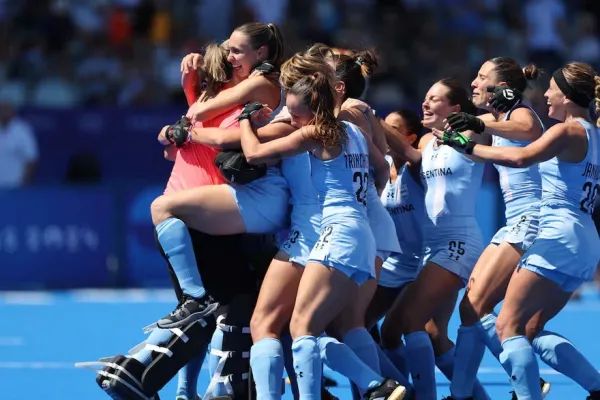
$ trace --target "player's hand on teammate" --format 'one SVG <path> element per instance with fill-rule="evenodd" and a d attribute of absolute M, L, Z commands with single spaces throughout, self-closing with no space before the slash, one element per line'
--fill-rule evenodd
<path fill-rule="evenodd" d="M 273 74 L 277 74 L 279 73 L 277 69 L 271 64 L 267 62 L 263 62 L 253 69 L 250 75 L 250 77 L 259 76 L 261 76 Z"/>
<path fill-rule="evenodd" d="M 191 133 L 192 123 L 187 117 L 183 116 L 174 124 L 169 126 L 165 133 L 166 138 L 169 142 L 173 144 L 178 148 L 185 146 L 191 139 Z"/>
<path fill-rule="evenodd" d="M 192 122 L 187 116 L 183 116 L 174 124 L 177 125 L 181 125 L 186 128 L 190 128 L 192 126 Z"/>
<path fill-rule="evenodd" d="M 472 154 L 475 144 L 477 144 L 468 137 L 460 132 L 448 130 L 441 131 L 435 128 L 431 131 L 437 139 L 439 143 L 447 145 L 464 154 Z"/>
<path fill-rule="evenodd" d="M 509 88 L 506 86 L 488 86 L 487 91 L 493 94 L 489 101 L 488 100 L 488 105 L 495 109 L 497 112 L 504 113 L 512 109 L 516 105 L 522 101 L 523 95 L 519 90 Z"/>
<path fill-rule="evenodd" d="M 158 138 L 159 143 L 163 145 L 164 146 L 169 146 L 173 144 L 167 139 L 167 132 L 171 125 L 167 125 L 163 127 L 159 133 Z"/>
<path fill-rule="evenodd" d="M 183 74 L 187 74 L 192 71 L 196 71 L 201 68 L 204 64 L 203 56 L 198 53 L 190 53 L 185 56 L 182 60 L 181 65 L 181 71 Z"/>
<path fill-rule="evenodd" d="M 261 123 L 267 121 L 270 117 L 272 110 L 268 106 L 264 105 L 259 102 L 250 102 L 245 105 L 239 117 L 238 116 L 238 121 L 249 120 L 254 123 Z"/>
<path fill-rule="evenodd" d="M 485 129 L 485 125 L 483 121 L 475 116 L 464 112 L 460 112 L 456 113 L 452 113 L 445 119 L 446 123 L 445 130 L 450 130 L 455 131 L 462 132 L 470 130 L 478 134 L 482 133 Z"/>
<path fill-rule="evenodd" d="M 364 113 L 371 108 L 370 107 L 367 103 L 357 99 L 349 98 L 343 103 L 342 108 L 343 109 L 347 109 L 354 108 L 358 109 L 362 112 Z"/>

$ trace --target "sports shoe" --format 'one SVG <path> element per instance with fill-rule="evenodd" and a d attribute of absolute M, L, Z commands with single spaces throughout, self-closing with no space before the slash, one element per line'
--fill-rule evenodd
<path fill-rule="evenodd" d="M 544 379 L 540 378 L 540 385 L 542 393 L 542 399 L 545 399 L 548 395 L 551 387 L 550 383 L 545 381 Z M 518 398 L 515 392 L 511 391 L 510 393 L 512 394 L 511 400 L 518 400 Z"/>
<path fill-rule="evenodd" d="M 365 398 L 368 400 L 402 400 L 406 397 L 407 392 L 406 388 L 395 381 L 391 379 L 385 379 L 380 385 L 367 391 L 365 394 Z"/>
<path fill-rule="evenodd" d="M 185 326 L 196 320 L 198 320 L 211 315 L 218 309 L 219 305 L 211 296 L 206 296 L 197 299 L 190 296 L 184 295 L 181 301 L 175 310 L 160 320 L 155 324 L 160 328 L 167 329 Z"/>

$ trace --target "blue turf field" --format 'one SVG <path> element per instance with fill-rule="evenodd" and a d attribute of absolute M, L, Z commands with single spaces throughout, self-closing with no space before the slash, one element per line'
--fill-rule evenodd
<path fill-rule="evenodd" d="M 141 328 L 171 310 L 174 304 L 174 297 L 170 290 L 135 290 L 131 291 L 79 291 L 60 293 L 32 292 L 0 292 L 0 400 L 18 400 L 32 398 L 41 398 L 45 400 L 98 399 L 109 398 L 95 385 L 93 372 L 74 368 L 73 363 L 80 361 L 92 361 L 102 357 L 124 352 L 144 339 Z M 600 300 L 595 292 L 587 291 L 580 302 L 571 303 L 548 327 L 570 338 L 588 357 L 596 367 L 600 367 L 600 350 L 598 334 L 600 326 Z M 479 377 L 488 390 L 493 399 L 509 399 L 510 388 L 502 369 L 490 355 L 486 354 Z M 587 393 L 568 379 L 541 365 L 542 375 L 553 384 L 549 399 L 585 399 Z M 325 372 L 339 381 L 339 387 L 331 389 L 333 393 L 343 399 L 350 399 L 347 381 L 328 371 Z M 438 398 L 448 394 L 448 382 L 439 374 Z M 175 383 L 171 382 L 161 393 L 162 399 L 174 399 Z M 205 389 L 208 379 L 207 370 L 203 370 L 199 387 Z M 451 326 L 456 331 L 457 321 L 455 317 Z M 291 398 L 289 387 L 285 398 Z"/>

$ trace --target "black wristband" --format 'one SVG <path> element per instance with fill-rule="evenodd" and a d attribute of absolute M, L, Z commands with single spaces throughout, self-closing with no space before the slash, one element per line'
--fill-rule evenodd
<path fill-rule="evenodd" d="M 476 144 L 475 142 L 469 141 L 465 146 L 465 154 L 470 155 L 472 155 L 474 148 Z"/>

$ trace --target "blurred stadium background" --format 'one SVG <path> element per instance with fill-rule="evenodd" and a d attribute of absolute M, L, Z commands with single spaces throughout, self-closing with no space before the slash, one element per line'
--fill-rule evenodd
<path fill-rule="evenodd" d="M 283 30 L 289 55 L 318 41 L 341 48 L 375 47 L 380 55 L 380 66 L 370 83 L 367 99 L 383 115 L 402 107 L 419 110 L 424 93 L 436 79 L 453 75 L 468 85 L 484 60 L 499 55 L 515 57 L 523 65 L 532 63 L 551 71 L 572 58 L 600 67 L 600 0 L 52 0 L 0 0 L 0 291 L 0 394 L 1 399 L 21 399 L 25 384 L 41 382 L 36 392 L 50 399 L 103 398 L 99 391 L 91 395 L 92 377 L 64 373 L 63 369 L 72 369 L 72 362 L 107 356 L 142 339 L 136 330 L 173 306 L 170 291 L 96 292 L 92 291 L 61 293 L 56 289 L 107 288 L 170 288 L 164 263 L 155 248 L 148 204 L 163 190 L 171 168 L 155 138 L 160 128 L 178 119 L 187 108 L 180 84 L 180 59 L 187 53 L 201 50 L 204 43 L 226 39 L 235 26 L 252 20 L 277 23 Z M 478 215 L 485 238 L 490 238 L 504 220 L 495 171 L 489 167 L 480 196 Z M 588 292 L 583 308 L 573 308 L 560 323 L 569 325 L 584 343 L 592 343 L 592 337 L 572 326 L 569 314 L 583 324 L 594 316 L 600 303 Z M 545 119 L 546 105 L 542 95 L 548 83 L 546 76 L 526 93 L 527 100 Z M 510 390 L 498 365 L 489 360 L 491 382 L 502 386 L 498 394 Z M 105 342 L 98 321 L 114 320 L 117 327 Z M 562 394 L 570 399 L 575 386 L 565 384 Z M 64 379 L 81 381 L 68 389 L 62 386 Z M 65 337 L 62 330 L 68 328 L 77 339 Z M 45 339 L 37 336 L 43 329 L 50 330 Z M 591 360 L 600 366 L 600 353 Z"/>
<path fill-rule="evenodd" d="M 367 98 L 381 114 L 403 107 L 419 109 L 421 98 L 434 80 L 447 76 L 459 77 L 467 86 L 484 60 L 497 55 L 513 56 L 524 65 L 533 62 L 550 71 L 571 58 L 600 65 L 600 39 L 597 28 L 600 16 L 600 2 L 593 0 L 109 0 L 0 0 L 0 142 L 0 241 L 1 289 L 42 289 L 87 287 L 160 286 L 169 285 L 162 262 L 154 247 L 148 205 L 163 189 L 171 168 L 155 139 L 159 129 L 185 113 L 186 105 L 180 85 L 180 59 L 189 52 L 200 51 L 206 42 L 224 40 L 235 26 L 253 20 L 278 23 L 284 30 L 289 55 L 317 41 L 343 48 L 375 47 L 380 55 L 380 67 L 370 82 Z M 502 221 L 494 170 L 488 168 L 479 219 L 485 234 L 490 236 Z M 545 117 L 544 91 L 548 80 L 541 80 L 527 92 L 527 100 Z M 10 109 L 19 113 L 11 120 Z M 20 180 L 19 166 L 25 169 Z"/>

